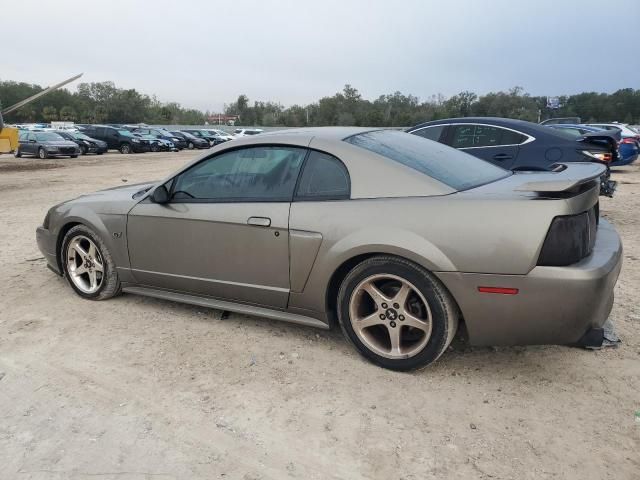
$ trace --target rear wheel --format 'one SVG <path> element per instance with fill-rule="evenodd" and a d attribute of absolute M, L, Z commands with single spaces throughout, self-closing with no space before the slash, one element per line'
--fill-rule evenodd
<path fill-rule="evenodd" d="M 188 149 L 192 150 L 193 148 L 194 150 L 194 146 L 193 142 L 189 142 L 188 145 Z"/>
<path fill-rule="evenodd" d="M 367 359 L 380 366 L 396 370 L 410 370 L 423 367 L 437 360 L 446 349 L 455 335 L 458 323 L 458 312 L 454 300 L 438 279 L 425 269 L 404 259 L 390 256 L 377 256 L 364 261 L 352 269 L 342 282 L 338 295 L 338 316 L 343 333 Z"/>
<path fill-rule="evenodd" d="M 115 265 L 110 253 L 101 238 L 91 229 L 83 225 L 77 225 L 69 230 L 63 240 L 60 254 L 61 262 L 65 276 L 73 289 L 82 297 L 95 300 L 101 300 L 110 298 L 118 294 L 120 290 L 120 284 Z"/>
<path fill-rule="evenodd" d="M 44 159 L 48 158 L 48 154 L 46 150 L 43 148 L 41 146 L 38 150 L 38 156 L 40 159 Z"/>
<path fill-rule="evenodd" d="M 17 158 L 21 158 L 22 154 L 19 147 L 17 148 L 16 149 L 14 153 L 14 157 Z"/>
<path fill-rule="evenodd" d="M 131 152 L 131 148 L 129 144 L 125 143 L 124 143 L 120 146 L 120 148 L 119 150 L 121 154 L 130 154 Z"/>

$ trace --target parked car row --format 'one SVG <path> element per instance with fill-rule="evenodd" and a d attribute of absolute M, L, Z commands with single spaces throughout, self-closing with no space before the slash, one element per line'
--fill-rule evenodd
<path fill-rule="evenodd" d="M 169 130 L 164 128 L 139 125 L 107 125 L 75 124 L 74 128 L 54 129 L 46 124 L 22 126 L 20 137 L 20 145 L 14 156 L 32 155 L 43 159 L 53 156 L 69 156 L 73 158 L 81 154 L 102 154 L 109 150 L 117 150 L 124 154 L 165 151 L 177 151 L 185 149 L 206 149 L 245 135 L 253 135 L 263 132 L 259 129 L 237 129 L 233 135 L 218 129 L 197 129 Z"/>

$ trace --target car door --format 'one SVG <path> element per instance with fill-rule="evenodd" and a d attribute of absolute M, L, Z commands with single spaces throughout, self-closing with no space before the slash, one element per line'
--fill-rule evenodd
<path fill-rule="evenodd" d="M 21 143 L 21 151 L 24 153 L 35 155 L 37 150 L 37 145 L 35 135 L 34 133 L 28 132 L 25 137 L 25 142 L 23 146 Z"/>
<path fill-rule="evenodd" d="M 515 161 L 519 151 L 519 145 L 526 141 L 526 135 L 507 128 L 492 125 L 469 123 L 456 123 L 449 126 L 446 143 L 453 147 L 461 150 L 507 169 L 511 168 Z"/>
<path fill-rule="evenodd" d="M 306 152 L 304 148 L 281 146 L 253 146 L 220 153 L 197 163 L 168 182 L 169 204 L 157 204 L 148 199 L 135 206 L 129 214 L 127 228 L 128 246 L 132 273 L 139 283 L 159 288 L 277 308 L 286 308 L 290 289 L 288 232 L 290 205 L 298 175 Z"/>

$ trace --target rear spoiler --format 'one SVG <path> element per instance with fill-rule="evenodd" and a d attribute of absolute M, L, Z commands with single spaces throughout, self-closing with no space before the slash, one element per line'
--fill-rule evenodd
<path fill-rule="evenodd" d="M 612 154 L 612 161 L 618 160 L 619 154 L 618 145 L 622 138 L 621 131 L 607 131 L 587 133 L 578 138 L 576 141 L 585 144 L 589 144 L 608 147 Z"/>
<path fill-rule="evenodd" d="M 606 173 L 607 169 L 605 165 L 594 162 L 573 162 L 565 164 L 558 164 L 552 171 L 542 172 L 526 172 L 520 171 L 513 174 L 519 176 L 522 183 L 515 188 L 516 191 L 537 192 L 560 192 L 573 190 L 583 185 L 601 177 Z"/>

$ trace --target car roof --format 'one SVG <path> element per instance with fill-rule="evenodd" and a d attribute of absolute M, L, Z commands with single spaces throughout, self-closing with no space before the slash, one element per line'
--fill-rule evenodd
<path fill-rule="evenodd" d="M 296 128 L 264 132 L 259 136 L 262 138 L 269 137 L 272 141 L 274 137 L 294 135 L 306 136 L 310 138 L 317 138 L 327 140 L 342 140 L 351 136 L 371 131 L 380 130 L 382 128 L 348 127 L 304 127 L 302 128 Z"/>
<path fill-rule="evenodd" d="M 171 176 L 173 176 L 189 168 L 196 163 L 218 153 L 248 146 L 257 146 L 288 145 L 304 148 L 309 148 L 335 156 L 345 164 L 351 177 L 351 188 L 352 198 L 408 197 L 416 196 L 446 195 L 456 192 L 453 188 L 425 174 L 416 174 L 415 170 L 376 153 L 342 140 L 352 136 L 367 132 L 384 130 L 379 128 L 347 127 L 315 127 L 311 128 L 299 128 L 265 132 L 259 135 L 240 137 L 231 142 L 226 142 L 206 152 Z M 446 156 L 446 150 L 452 148 L 424 139 L 430 143 L 434 155 Z M 389 186 L 381 193 L 379 178 L 390 179 Z"/>

